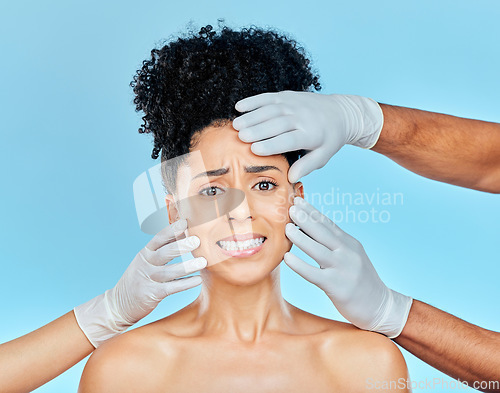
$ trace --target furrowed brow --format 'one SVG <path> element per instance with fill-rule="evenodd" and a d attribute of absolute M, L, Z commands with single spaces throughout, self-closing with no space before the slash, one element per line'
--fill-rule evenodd
<path fill-rule="evenodd" d="M 197 178 L 202 177 L 209 177 L 220 176 L 225 174 L 229 172 L 229 169 L 227 168 L 221 168 L 219 169 L 206 171 L 206 172 L 199 173 L 199 174 L 193 177 L 191 181 L 192 181 Z"/>
<path fill-rule="evenodd" d="M 277 170 L 281 172 L 282 172 L 280 169 L 275 166 L 269 165 L 265 165 L 263 166 L 249 166 L 245 167 L 245 172 L 250 173 L 258 173 L 271 170 Z"/>
<path fill-rule="evenodd" d="M 219 169 L 211 170 L 204 172 L 200 173 L 192 178 L 192 181 L 197 178 L 202 177 L 212 177 L 219 176 L 227 174 L 230 170 L 227 168 L 221 168 Z M 272 170 L 277 170 L 282 172 L 278 167 L 270 165 L 265 165 L 261 166 L 245 166 L 245 173 L 258 173 L 267 171 Z"/>

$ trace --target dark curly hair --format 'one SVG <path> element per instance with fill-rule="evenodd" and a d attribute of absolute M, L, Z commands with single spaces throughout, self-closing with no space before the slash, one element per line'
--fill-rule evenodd
<path fill-rule="evenodd" d="M 158 49 L 151 49 L 151 58 L 143 61 L 130 84 L 135 94 L 133 102 L 136 106 L 136 112 L 144 111 L 143 122 L 138 133 L 154 133 L 154 146 L 151 157 L 157 159 L 162 149 L 162 162 L 186 154 L 193 146 L 194 134 L 209 126 L 223 126 L 242 114 L 235 109 L 235 103 L 243 98 L 265 92 L 276 92 L 284 90 L 310 91 L 312 85 L 317 90 L 322 90 L 317 76 L 312 73 L 309 60 L 305 55 L 305 51 L 296 41 L 269 29 L 265 30 L 254 26 L 236 31 L 224 25 L 218 35 L 211 25 L 206 25 L 196 34 L 190 29 L 188 36 L 182 36 Z M 290 165 L 303 155 L 305 151 L 283 152 Z M 167 176 L 169 185 L 175 187 L 175 177 Z M 219 29 L 224 19 L 218 19 Z"/>

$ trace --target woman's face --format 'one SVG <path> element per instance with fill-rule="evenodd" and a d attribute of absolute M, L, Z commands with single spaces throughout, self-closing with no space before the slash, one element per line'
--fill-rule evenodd
<path fill-rule="evenodd" d="M 251 144 L 242 142 L 237 133 L 230 123 L 223 127 L 208 127 L 202 131 L 196 145 L 187 159 L 188 165 L 184 165 L 179 168 L 177 180 L 177 196 L 167 195 L 167 201 L 170 223 L 179 218 L 186 218 L 188 223 L 188 234 L 199 236 L 201 245 L 191 253 L 196 257 L 203 256 L 208 260 L 207 268 L 210 272 L 222 275 L 231 280 L 247 283 L 258 280 L 267 275 L 279 265 L 285 253 L 290 250 L 292 244 L 285 235 L 285 226 L 290 220 L 288 212 L 295 196 L 303 196 L 303 184 L 299 182 L 293 186 L 287 179 L 289 164 L 283 155 L 258 156 L 250 151 Z M 233 243 L 239 236 L 252 239 Z M 174 199 L 183 203 L 171 204 Z"/>

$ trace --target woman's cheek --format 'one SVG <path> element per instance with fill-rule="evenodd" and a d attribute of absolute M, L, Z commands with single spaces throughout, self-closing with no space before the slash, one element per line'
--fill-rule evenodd
<path fill-rule="evenodd" d="M 284 233 L 284 226 L 283 228 L 283 232 L 282 236 L 281 241 L 280 240 L 281 245 L 279 249 L 279 255 L 282 260 L 283 258 L 285 253 L 289 251 L 292 247 L 293 244 Z"/>
<path fill-rule="evenodd" d="M 289 222 L 291 222 L 291 219 L 289 215 L 289 208 L 293 204 L 289 202 L 288 193 L 285 195 L 281 193 L 273 200 L 272 207 L 270 213 L 273 217 L 273 221 L 280 224 L 284 225 Z"/>

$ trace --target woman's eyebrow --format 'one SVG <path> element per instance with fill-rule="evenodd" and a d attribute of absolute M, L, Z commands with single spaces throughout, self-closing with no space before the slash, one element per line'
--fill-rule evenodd
<path fill-rule="evenodd" d="M 281 172 L 282 172 L 278 167 L 271 165 L 264 165 L 262 166 L 247 166 L 244 168 L 246 173 L 258 173 L 270 170 L 277 170 Z M 219 168 L 221 169 L 211 170 L 200 173 L 192 178 L 192 180 L 196 179 L 196 178 L 204 176 L 208 177 L 219 176 L 226 174 L 230 171 L 229 168 Z"/>
<path fill-rule="evenodd" d="M 245 172 L 250 173 L 257 173 L 266 171 L 271 170 L 277 170 L 281 172 L 282 172 L 278 167 L 270 165 L 265 165 L 263 166 L 249 166 L 245 167 Z"/>

